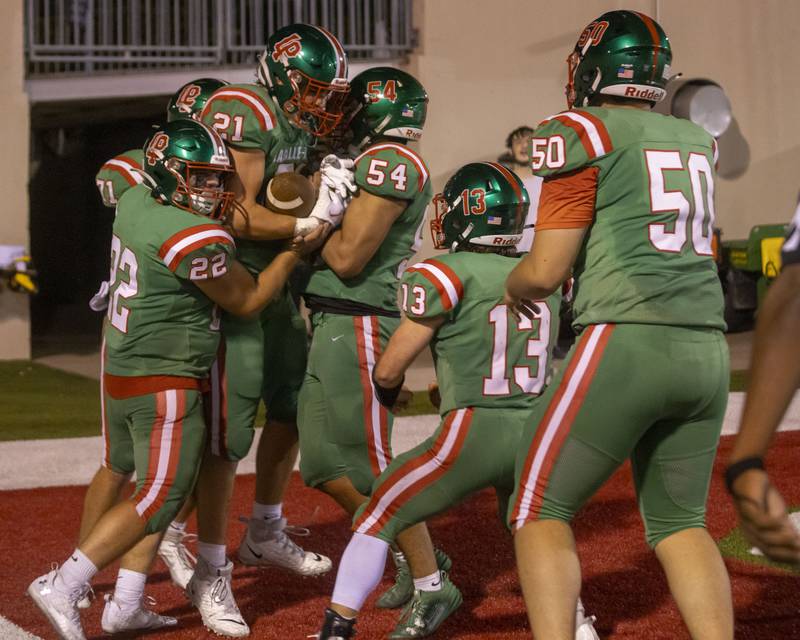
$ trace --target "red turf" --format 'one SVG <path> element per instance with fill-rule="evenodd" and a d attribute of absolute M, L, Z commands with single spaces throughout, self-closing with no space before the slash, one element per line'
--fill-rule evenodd
<path fill-rule="evenodd" d="M 688 639 L 657 563 L 643 540 L 643 532 L 632 495 L 627 467 L 614 476 L 575 522 L 584 573 L 583 597 L 588 611 L 598 616 L 597 627 L 601 637 L 619 639 Z M 442 639 L 529 639 L 524 607 L 518 588 L 510 539 L 500 527 L 492 493 L 485 492 L 430 523 L 433 537 L 454 559 L 453 578 L 464 594 L 465 604 L 436 637 Z M 27 630 L 48 639 L 56 636 L 24 593 L 29 582 L 73 550 L 84 491 L 81 487 L 3 492 L 0 525 L 1 588 L 0 613 Z M 253 629 L 253 639 L 302 639 L 317 632 L 322 611 L 332 590 L 334 574 L 319 578 L 300 578 L 278 571 L 238 567 L 233 582 L 240 608 Z M 727 563 L 732 577 L 737 619 L 737 638 L 766 640 L 800 637 L 800 613 L 798 609 L 800 579 L 782 572 L 731 561 Z M 293 478 L 286 511 L 292 523 L 312 527 L 312 537 L 299 540 L 304 546 L 327 554 L 338 560 L 349 536 L 348 522 L 328 498 L 303 487 L 299 477 Z M 179 617 L 180 626 L 173 631 L 153 633 L 143 637 L 181 640 L 212 637 L 203 629 L 199 617 L 171 583 L 163 566 L 158 562 L 147 592 L 158 599 L 157 610 Z M 800 484 L 792 481 L 800 454 L 800 433 L 779 434 L 768 465 L 791 503 L 800 503 Z M 717 539 L 734 527 L 734 516 L 721 482 L 719 462 L 709 501 L 709 529 Z M 373 609 L 370 600 L 358 625 L 359 639 L 382 638 L 392 628 L 397 614 Z M 249 510 L 254 477 L 241 477 L 237 483 L 229 542 L 231 552 L 237 547 L 243 526 L 234 519 Z M 84 617 L 87 638 L 100 638 L 101 595 L 113 589 L 114 569 L 107 569 L 94 581 L 98 600 Z M 723 443 L 723 454 L 731 443 Z"/>

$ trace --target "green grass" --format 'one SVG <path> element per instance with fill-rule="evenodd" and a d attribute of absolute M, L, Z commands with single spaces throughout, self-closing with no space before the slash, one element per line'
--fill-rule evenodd
<path fill-rule="evenodd" d="M 791 565 L 773 562 L 767 559 L 763 556 L 758 556 L 750 554 L 751 545 L 746 541 L 740 529 L 737 527 L 726 536 L 719 541 L 719 547 L 721 552 L 724 556 L 736 559 L 747 563 L 759 565 L 782 570 L 795 574 L 800 575 L 800 569 Z M 798 509 L 792 509 L 793 512 Z"/>
<path fill-rule="evenodd" d="M 99 385 L 97 381 L 28 361 L 7 361 L 0 364 L 0 441 L 30 439 L 73 437 L 98 435 L 100 431 L 99 400 Z M 435 414 L 436 410 L 430 402 L 426 391 L 417 391 L 406 409 L 397 415 L 402 417 Z M 731 391 L 743 391 L 746 383 L 746 371 L 734 371 L 731 375 Z M 265 413 L 263 404 L 259 411 L 256 424 L 260 425 L 264 423 Z"/>
<path fill-rule="evenodd" d="M 0 361 L 0 441 L 12 440 L 86 436 L 98 435 L 100 431 L 99 386 L 97 381 L 78 375 L 68 373 L 28 361 Z"/>

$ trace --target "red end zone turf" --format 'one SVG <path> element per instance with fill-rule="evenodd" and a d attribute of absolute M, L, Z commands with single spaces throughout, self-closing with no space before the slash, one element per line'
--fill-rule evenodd
<path fill-rule="evenodd" d="M 602 638 L 649 640 L 687 638 L 654 555 L 646 547 L 630 484 L 630 473 L 627 467 L 618 472 L 585 509 L 575 524 L 584 574 L 583 598 L 588 612 L 597 616 L 597 628 Z M 434 540 L 454 558 L 453 578 L 464 594 L 464 605 L 435 638 L 523 640 L 529 637 L 524 607 L 517 584 L 511 541 L 499 525 L 493 493 L 485 492 L 430 523 Z M 48 569 L 51 562 L 63 560 L 73 548 L 84 491 L 83 486 L 4 492 L 0 496 L 0 613 L 21 627 L 47 639 L 56 636 L 23 592 L 31 580 Z M 252 628 L 252 638 L 282 640 L 301 639 L 316 633 L 336 576 L 332 573 L 321 578 L 301 578 L 273 569 L 257 570 L 238 566 L 234 575 L 234 586 L 240 607 Z M 729 559 L 737 617 L 737 638 L 766 640 L 800 637 L 800 577 L 776 570 Z M 330 555 L 337 563 L 349 536 L 348 523 L 329 499 L 303 486 L 297 475 L 292 480 L 286 510 L 291 523 L 312 527 L 312 537 L 297 539 L 304 547 Z M 158 600 L 157 611 L 179 617 L 179 627 L 171 631 L 146 634 L 141 637 L 183 640 L 214 637 L 203 629 L 199 617 L 170 581 L 162 564 L 158 560 L 147 591 Z M 800 483 L 795 481 L 800 460 L 800 433 L 779 434 L 767 465 L 791 504 L 800 504 Z M 734 525 L 734 516 L 720 478 L 721 467 L 718 462 L 709 500 L 709 528 L 716 540 L 727 534 Z M 393 626 L 398 613 L 374 609 L 369 600 L 357 628 L 359 639 L 383 638 Z M 102 638 L 99 621 L 102 610 L 102 595 L 112 590 L 115 571 L 113 567 L 101 573 L 94 583 L 97 600 L 83 618 L 88 638 Z M 235 553 L 243 528 L 235 517 L 248 513 L 254 478 L 246 475 L 237 481 L 228 552 Z M 726 438 L 722 449 L 723 457 L 730 448 L 730 439 Z M 381 588 L 389 586 L 389 571 Z"/>

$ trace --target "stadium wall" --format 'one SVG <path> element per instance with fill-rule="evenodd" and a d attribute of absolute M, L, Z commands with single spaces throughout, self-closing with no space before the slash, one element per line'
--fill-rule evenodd
<path fill-rule="evenodd" d="M 723 86 L 732 104 L 734 117 L 745 141 L 720 146 L 722 152 L 735 154 L 735 162 L 744 164 L 749 153 L 749 167 L 737 178 L 717 180 L 717 220 L 727 238 L 745 237 L 753 224 L 790 220 L 800 185 L 797 157 L 800 150 L 800 127 L 795 116 L 800 99 L 800 83 L 793 82 L 796 44 L 800 38 L 800 2 L 735 0 L 628 0 L 623 3 L 597 0 L 565 0 L 559 3 L 542 0 L 418 0 L 415 4 L 415 24 L 419 29 L 419 47 L 407 66 L 426 85 L 432 101 L 420 151 L 431 169 L 437 191 L 455 168 L 469 161 L 494 160 L 502 152 L 506 133 L 520 124 L 534 125 L 547 116 L 564 109 L 565 60 L 583 26 L 608 9 L 625 8 L 642 11 L 658 19 L 670 37 L 674 54 L 673 70 L 687 77 L 710 78 Z M 423 255 L 431 255 L 431 242 L 426 233 Z"/>
<path fill-rule="evenodd" d="M 28 245 L 29 113 L 28 101 L 24 89 L 23 2 L 1 2 L 0 7 L 0 59 L 4 63 L 0 67 L 0 79 L 3 89 L 0 93 L 0 140 L 0 174 L 3 186 L 3 203 L 0 207 L 0 244 Z M 0 359 L 30 358 L 30 338 L 29 301 L 27 296 L 5 290 L 0 292 Z"/>

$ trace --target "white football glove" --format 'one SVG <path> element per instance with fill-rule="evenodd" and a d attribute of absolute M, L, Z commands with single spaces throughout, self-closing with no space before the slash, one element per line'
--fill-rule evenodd
<path fill-rule="evenodd" d="M 89 305 L 92 310 L 98 312 L 104 311 L 108 308 L 109 300 L 109 291 L 110 287 L 108 281 L 103 281 L 98 291 L 90 300 Z"/>
<path fill-rule="evenodd" d="M 341 201 L 345 201 L 357 192 L 354 175 L 354 161 L 346 158 L 340 158 L 332 154 L 330 154 L 324 157 L 320 165 L 321 183 L 340 197 Z"/>
<path fill-rule="evenodd" d="M 330 225 L 331 229 L 338 227 L 341 222 L 342 217 L 347 206 L 338 195 L 333 193 L 323 184 L 319 191 L 319 195 L 313 209 L 307 218 L 300 218 L 295 221 L 295 236 L 306 236 L 322 224 L 326 223 Z"/>

